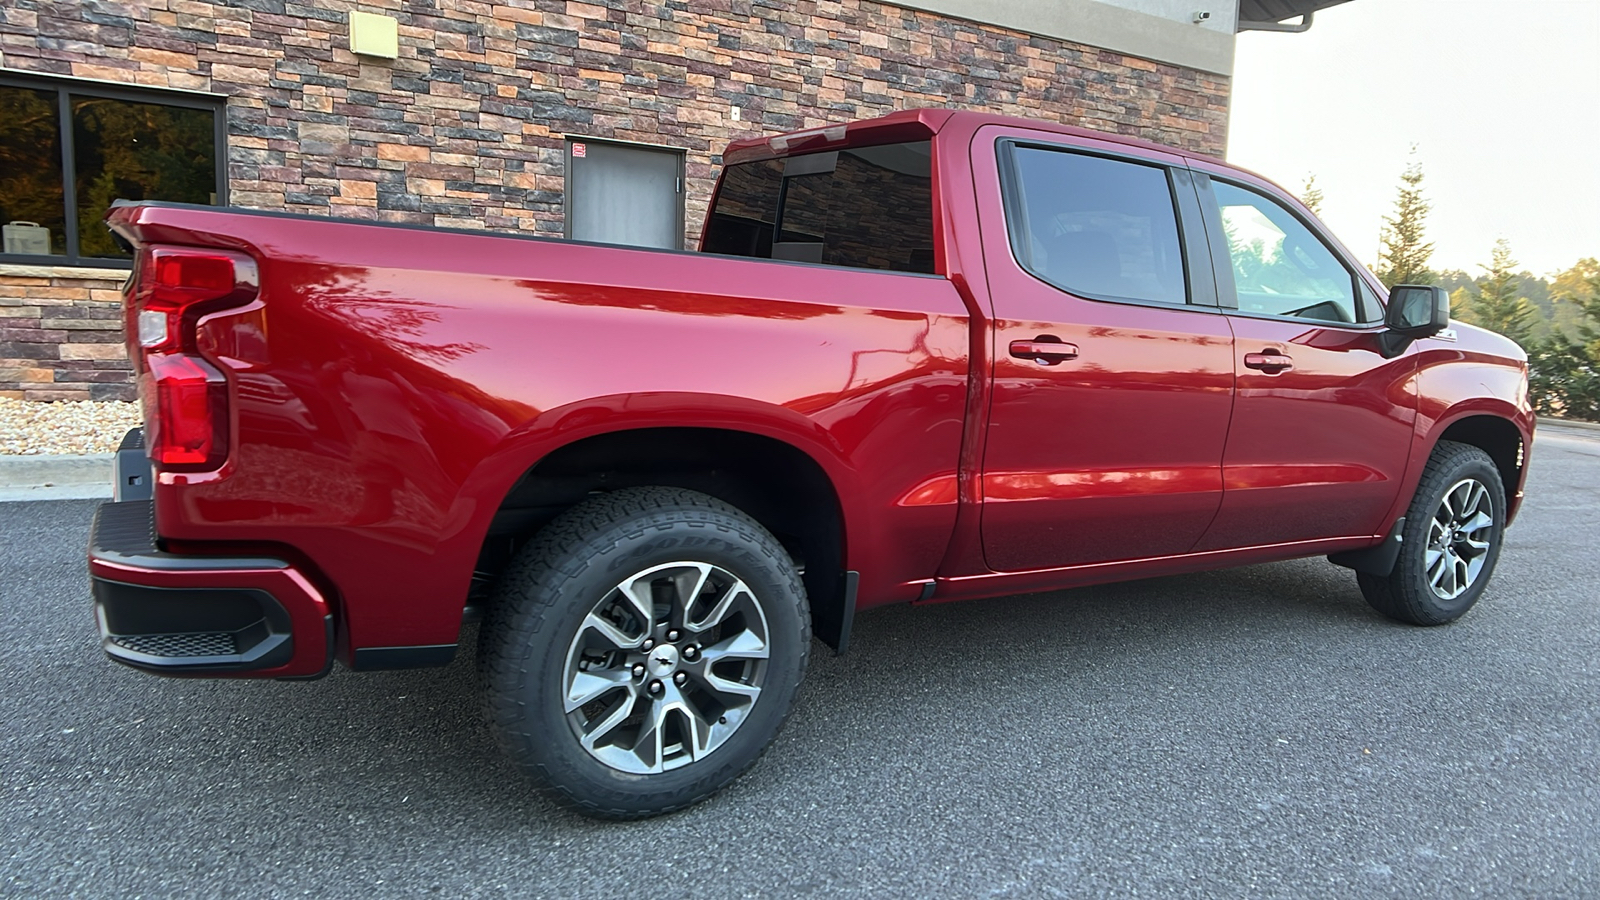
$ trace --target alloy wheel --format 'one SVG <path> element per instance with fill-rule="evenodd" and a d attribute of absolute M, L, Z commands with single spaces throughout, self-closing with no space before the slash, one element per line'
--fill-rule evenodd
<path fill-rule="evenodd" d="M 1481 574 L 1495 534 L 1495 521 L 1493 503 L 1488 488 L 1476 478 L 1465 478 L 1445 492 L 1430 522 L 1424 558 L 1426 576 L 1433 593 L 1441 599 L 1453 600 L 1468 590 Z"/>
<path fill-rule="evenodd" d="M 697 561 L 678 561 L 652 567 L 624 579 L 606 593 L 585 617 L 568 649 L 563 680 L 563 706 L 569 725 L 585 751 L 611 768 L 634 774 L 661 773 L 705 758 L 728 740 L 746 720 L 761 694 L 769 651 L 767 620 L 760 599 L 745 582 L 723 567 Z"/>

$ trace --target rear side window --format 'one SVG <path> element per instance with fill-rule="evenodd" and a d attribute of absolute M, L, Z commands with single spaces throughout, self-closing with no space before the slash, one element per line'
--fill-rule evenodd
<path fill-rule="evenodd" d="M 812 154 L 730 166 L 725 171 L 702 245 L 705 252 L 907 272 L 932 273 L 934 269 L 930 143 L 925 141 Z"/>
<path fill-rule="evenodd" d="M 1067 292 L 1090 298 L 1180 304 L 1187 303 L 1186 281 L 1173 194 L 1163 167 L 1049 149 L 1017 146 L 1012 148 L 1008 227 L 1017 261 L 1031 274 Z"/>

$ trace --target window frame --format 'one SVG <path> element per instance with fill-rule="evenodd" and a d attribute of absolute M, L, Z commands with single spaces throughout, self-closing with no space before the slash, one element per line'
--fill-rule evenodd
<path fill-rule="evenodd" d="M 1219 312 L 1219 286 L 1212 270 L 1214 266 L 1202 217 L 1201 203 L 1193 185 L 1193 173 L 1187 168 L 1137 154 L 1013 136 L 996 138 L 996 154 L 1000 178 L 1000 188 L 1008 246 L 1014 263 L 1026 274 L 1055 290 L 1073 297 L 1096 302 L 1170 310 Z M 1184 302 L 1179 303 L 1087 293 L 1056 282 L 1034 270 L 1030 262 L 1025 262 L 1018 244 L 1019 238 L 1028 232 L 1028 218 L 1021 194 L 1021 177 L 1016 167 L 1015 151 L 1019 149 L 1033 149 L 1093 157 L 1160 170 L 1165 177 L 1172 205 L 1185 281 Z"/>
<path fill-rule="evenodd" d="M 71 97 L 80 96 L 208 111 L 213 114 L 213 136 L 217 206 L 226 206 L 228 202 L 228 173 L 226 96 L 172 89 L 145 88 L 95 80 L 54 76 L 0 68 L 0 86 L 25 90 L 47 90 L 56 93 L 57 124 L 61 151 L 64 223 L 63 230 L 67 251 L 65 255 L 37 255 L 0 253 L 0 264 L 128 270 L 132 268 L 133 260 L 82 256 L 79 250 L 77 182 Z"/>
<path fill-rule="evenodd" d="M 1208 235 L 1219 235 L 1219 240 L 1210 240 L 1212 262 L 1216 275 L 1221 308 L 1229 315 L 1286 322 L 1309 323 L 1322 327 L 1359 331 L 1381 330 L 1384 326 L 1383 294 L 1367 286 L 1359 271 L 1319 227 L 1271 192 L 1241 179 L 1230 178 L 1191 169 Z M 1305 228 L 1346 271 L 1351 281 L 1352 299 L 1359 321 L 1351 322 L 1260 312 L 1240 309 L 1232 259 L 1221 217 L 1221 205 L 1211 184 L 1218 181 L 1271 202 Z M 1367 294 L 1376 302 L 1376 309 L 1368 309 Z"/>

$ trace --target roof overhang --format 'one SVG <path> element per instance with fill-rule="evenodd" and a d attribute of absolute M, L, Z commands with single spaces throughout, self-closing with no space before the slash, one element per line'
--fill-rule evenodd
<path fill-rule="evenodd" d="M 1297 33 L 1310 30 L 1315 12 L 1340 4 L 1349 0 L 1240 0 L 1236 31 L 1271 31 Z M 1299 22 L 1290 23 L 1284 20 L 1299 18 Z"/>

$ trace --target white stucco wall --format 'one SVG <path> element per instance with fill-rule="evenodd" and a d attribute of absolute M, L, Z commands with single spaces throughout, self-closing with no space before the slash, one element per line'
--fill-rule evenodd
<path fill-rule="evenodd" d="M 1000 26 L 1037 35 L 1059 38 L 1132 55 L 1224 75 L 1232 74 L 1238 0 L 887 0 L 892 4 Z M 1199 9 L 1213 13 L 1204 23 L 1194 24 L 1192 15 Z"/>

